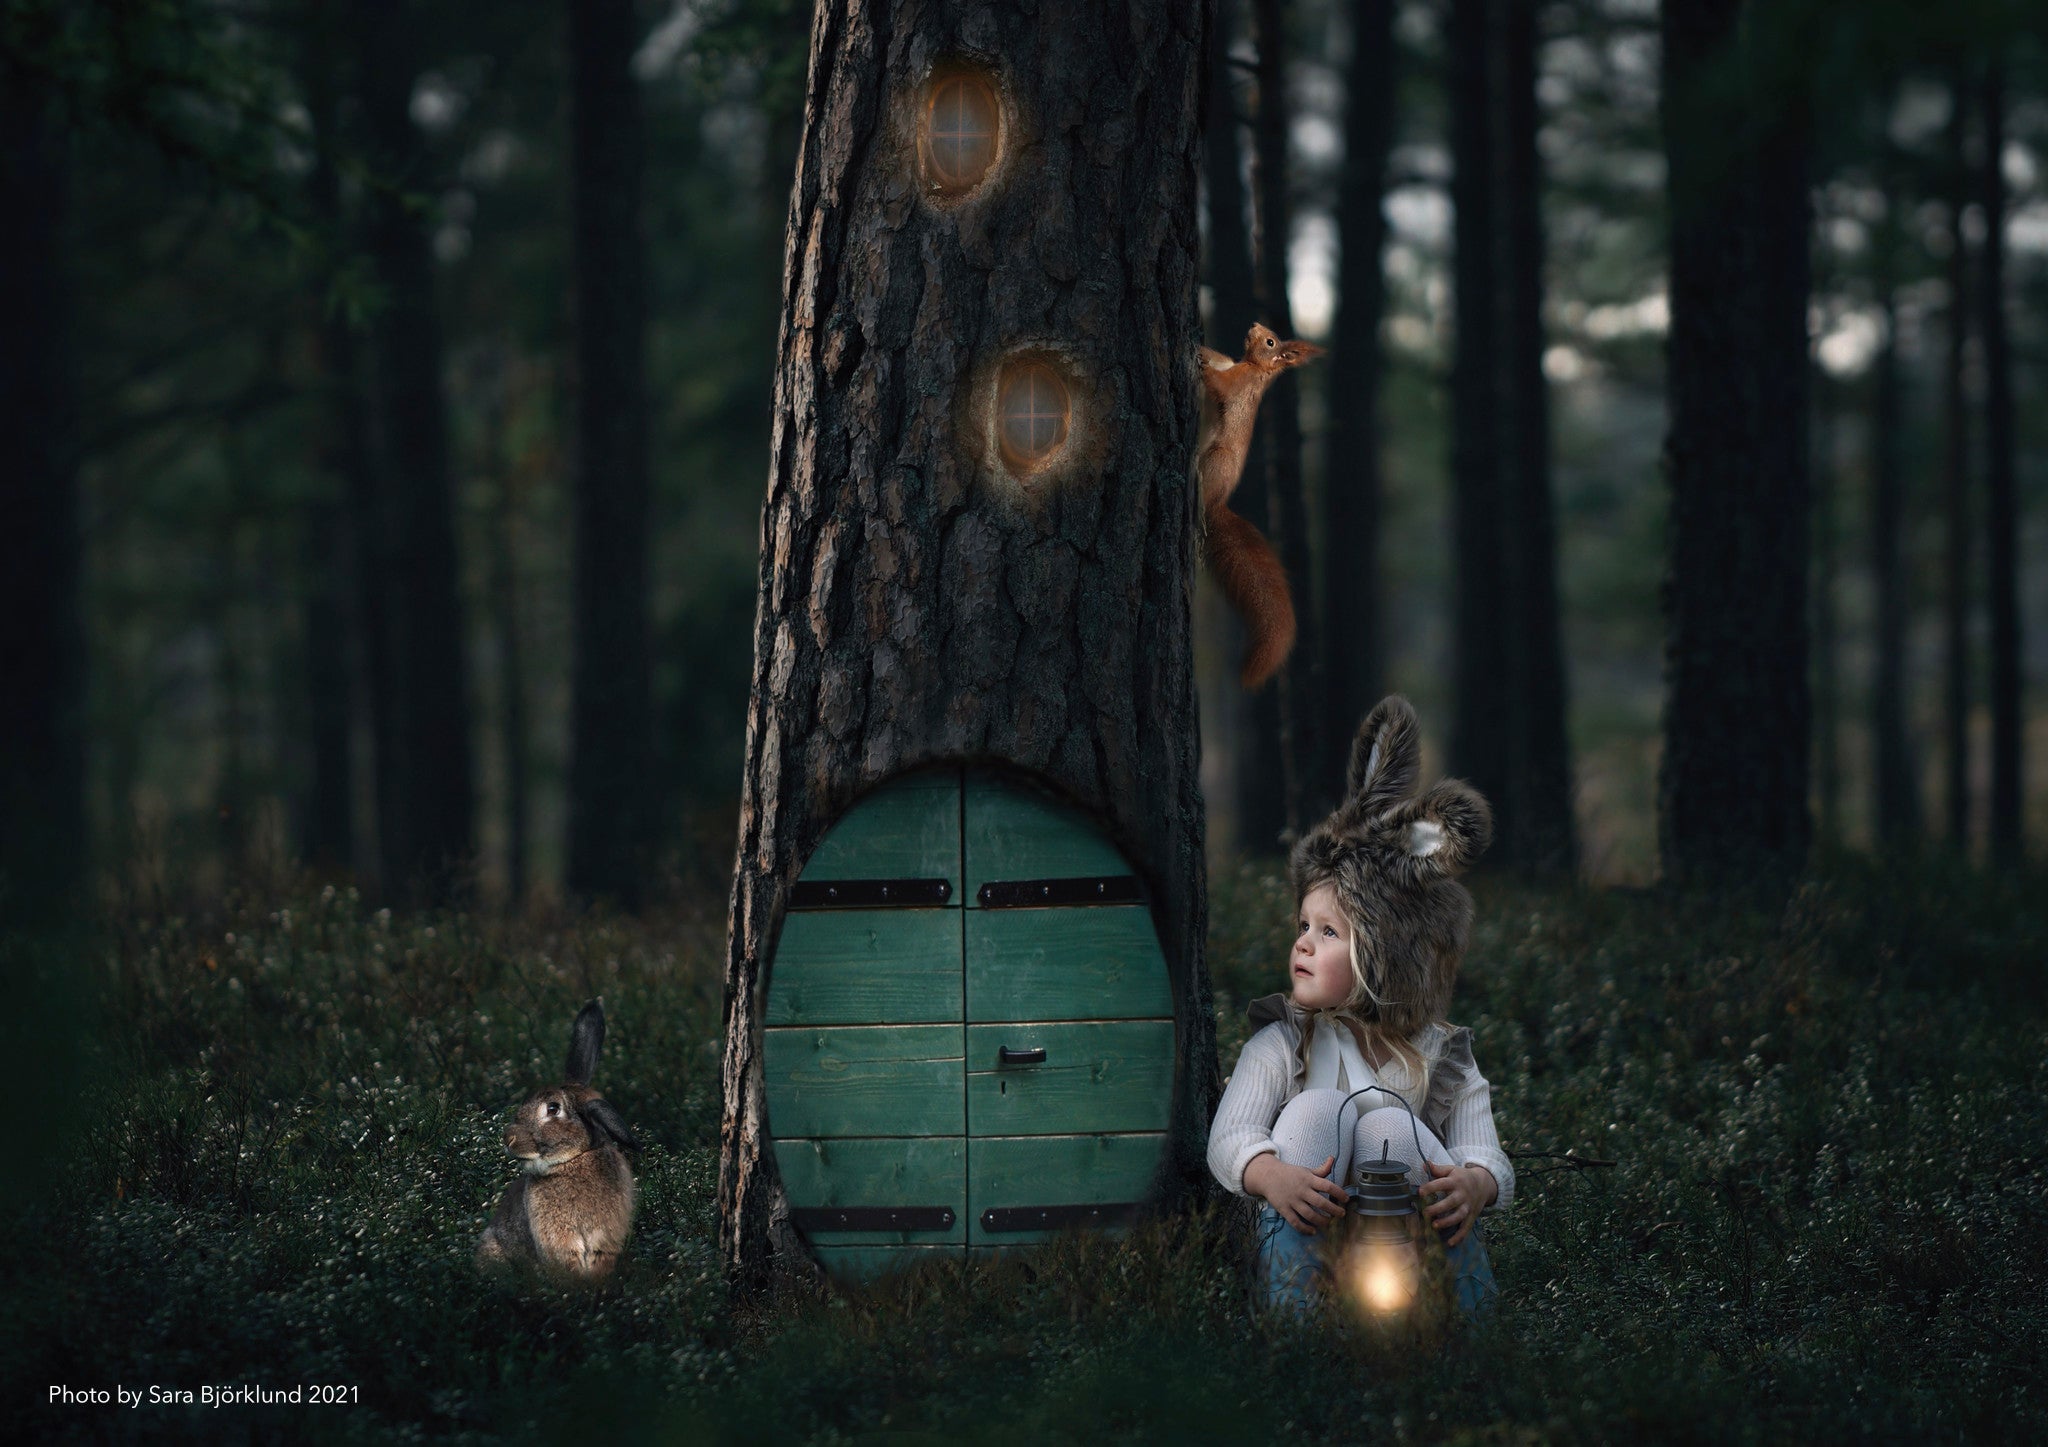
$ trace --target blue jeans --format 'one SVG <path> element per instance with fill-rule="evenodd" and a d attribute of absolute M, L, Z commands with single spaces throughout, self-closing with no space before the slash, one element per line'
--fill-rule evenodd
<path fill-rule="evenodd" d="M 1308 1236 L 1291 1226 L 1269 1205 L 1260 1203 L 1258 1222 L 1257 1294 L 1261 1307 L 1305 1312 L 1330 1285 L 1330 1274 L 1321 1249 L 1324 1235 Z M 1483 1241 L 1483 1227 L 1476 1223 L 1459 1247 L 1442 1247 L 1457 1306 L 1468 1319 L 1479 1320 L 1490 1314 L 1499 1291 Z M 1425 1237 L 1437 1234 L 1424 1226 Z"/>

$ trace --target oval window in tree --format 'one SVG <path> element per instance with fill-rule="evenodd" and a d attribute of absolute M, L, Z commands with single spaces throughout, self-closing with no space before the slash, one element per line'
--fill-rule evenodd
<path fill-rule="evenodd" d="M 939 192 L 956 195 L 972 189 L 986 177 L 997 159 L 1000 136 L 1000 108 L 994 86 L 986 76 L 971 70 L 952 69 L 935 76 L 928 87 L 922 130 L 922 148 L 928 183 Z"/>
<path fill-rule="evenodd" d="M 1004 370 L 999 392 L 1001 450 L 1007 464 L 1020 475 L 1038 471 L 1054 461 L 1068 437 L 1071 403 L 1067 386 L 1054 369 L 1041 360 L 1016 361 Z"/>

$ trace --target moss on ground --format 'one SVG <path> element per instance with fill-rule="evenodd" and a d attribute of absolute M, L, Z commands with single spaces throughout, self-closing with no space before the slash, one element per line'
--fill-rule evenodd
<path fill-rule="evenodd" d="M 1542 890 L 1481 880 L 1478 932 L 1459 996 L 1509 1149 L 1611 1158 L 1611 1170 L 1523 1160 L 1517 1205 L 1492 1228 L 1504 1309 L 1480 1334 L 1258 1323 L 1247 1312 L 1242 1218 L 1227 1207 L 1146 1227 L 1124 1242 L 1071 1242 L 984 1270 L 944 1265 L 871 1290 L 727 1310 L 714 1254 L 723 912 L 543 921 L 458 912 L 392 916 L 329 888 L 117 911 L 95 945 L 66 953 L 17 1012 L 16 1030 L 76 1068 L 47 1074 L 16 1107 L 61 1123 L 66 1146 L 3 1248 L 12 1304 L 0 1322 L 0 1425 L 43 1437 L 543 1438 L 1041 1443 L 1132 1440 L 1406 1441 L 2040 1439 L 2048 1425 L 2042 1060 L 2048 1057 L 2044 881 L 1836 861 L 1778 899 Z M 645 1142 L 637 1236 L 615 1289 L 593 1293 L 478 1278 L 469 1253 L 508 1169 L 496 1140 L 509 1104 L 558 1070 L 575 1006 L 596 993 L 612 1021 L 598 1080 Z M 1213 880 L 1211 952 L 1226 1072 L 1244 1037 L 1242 1002 L 1280 986 L 1291 903 L 1275 870 L 1244 864 Z M 48 1387 L 352 1384 L 352 1407 L 51 1408 Z"/>

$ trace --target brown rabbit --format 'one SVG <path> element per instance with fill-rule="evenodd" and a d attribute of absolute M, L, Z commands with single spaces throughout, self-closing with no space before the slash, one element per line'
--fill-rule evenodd
<path fill-rule="evenodd" d="M 523 1173 L 503 1194 L 478 1244 L 477 1259 L 483 1267 L 513 1260 L 535 1266 L 551 1274 L 587 1281 L 603 1280 L 614 1269 L 630 1230 L 634 1206 L 634 1178 L 622 1149 L 639 1149 L 617 1111 L 589 1085 L 606 1030 L 601 1002 L 593 999 L 583 1007 L 574 1021 L 563 1086 L 540 1089 L 519 1106 L 504 1138 L 507 1151 L 524 1163 Z"/>

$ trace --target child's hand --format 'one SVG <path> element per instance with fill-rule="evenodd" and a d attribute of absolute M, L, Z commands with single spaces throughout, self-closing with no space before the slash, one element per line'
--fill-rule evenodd
<path fill-rule="evenodd" d="M 1469 1235 L 1480 1210 L 1497 1197 L 1498 1187 L 1491 1173 L 1481 1166 L 1452 1167 L 1425 1160 L 1425 1167 L 1433 1178 L 1418 1188 L 1418 1195 L 1424 1198 L 1426 1215 L 1432 1225 L 1441 1228 L 1456 1227 L 1456 1232 L 1445 1242 L 1450 1247 L 1460 1246 Z"/>
<path fill-rule="evenodd" d="M 1319 1224 L 1340 1214 L 1349 1194 L 1329 1177 L 1336 1159 L 1332 1155 L 1315 1171 L 1286 1164 L 1275 1154 L 1262 1153 L 1247 1164 L 1244 1174 L 1245 1191 L 1261 1197 L 1295 1229 L 1313 1236 Z"/>

